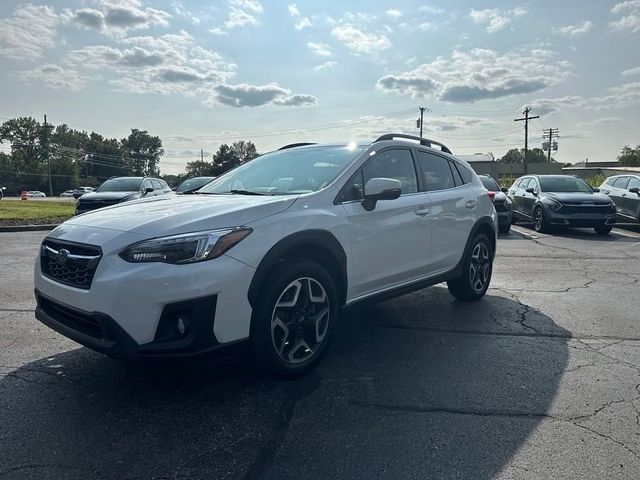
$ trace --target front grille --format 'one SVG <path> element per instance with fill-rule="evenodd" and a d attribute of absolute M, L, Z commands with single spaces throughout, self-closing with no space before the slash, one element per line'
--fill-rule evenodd
<path fill-rule="evenodd" d="M 84 202 L 80 201 L 77 207 L 78 210 L 83 211 L 88 211 L 114 205 L 119 202 L 111 201 L 86 201 Z"/>
<path fill-rule="evenodd" d="M 95 246 L 61 241 L 57 240 L 45 239 L 41 248 L 41 267 L 43 275 L 63 284 L 86 290 L 90 289 L 94 275 L 102 255 L 101 249 Z"/>
<path fill-rule="evenodd" d="M 104 336 L 102 329 L 96 319 L 87 314 L 52 301 L 38 294 L 38 304 L 40 308 L 44 312 L 49 316 L 61 324 L 97 339 L 102 339 Z"/>
<path fill-rule="evenodd" d="M 564 205 L 560 208 L 558 212 L 562 214 L 600 214 L 605 215 L 613 213 L 611 207 L 607 204 L 603 205 Z"/>

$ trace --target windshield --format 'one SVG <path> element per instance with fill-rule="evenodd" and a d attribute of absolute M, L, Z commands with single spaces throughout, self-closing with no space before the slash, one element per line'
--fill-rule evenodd
<path fill-rule="evenodd" d="M 197 177 L 188 179 L 181 183 L 176 190 L 178 192 L 182 192 L 198 188 L 206 184 L 215 179 L 215 177 Z"/>
<path fill-rule="evenodd" d="M 351 161 L 364 151 L 365 147 L 361 146 L 342 146 L 306 147 L 275 151 L 259 157 L 221 176 L 201 189 L 198 193 L 253 193 L 269 195 L 300 194 L 314 192 L 329 184 L 342 170 Z"/>
<path fill-rule="evenodd" d="M 573 177 L 539 177 L 541 190 L 545 192 L 576 192 L 591 193 L 593 192 L 592 188 L 581 179 Z"/>
<path fill-rule="evenodd" d="M 108 180 L 101 184 L 96 190 L 96 192 L 121 191 L 139 191 L 142 179 L 134 177 L 128 177 L 124 178 L 116 178 Z"/>
<path fill-rule="evenodd" d="M 496 192 L 500 191 L 500 189 L 498 185 L 492 178 L 488 177 L 481 176 L 479 177 L 484 187 L 489 191 Z"/>

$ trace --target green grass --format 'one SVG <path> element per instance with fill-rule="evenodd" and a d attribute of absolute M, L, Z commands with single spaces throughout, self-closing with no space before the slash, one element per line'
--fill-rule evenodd
<path fill-rule="evenodd" d="M 59 221 L 70 217 L 74 215 L 75 207 L 75 202 L 38 201 L 30 200 L 25 201 L 4 199 L 0 201 L 0 222 L 12 223 L 27 221 L 42 221 L 46 219 L 56 219 Z"/>

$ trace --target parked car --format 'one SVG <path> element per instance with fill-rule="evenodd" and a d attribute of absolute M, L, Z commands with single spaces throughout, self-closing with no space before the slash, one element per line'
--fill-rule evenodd
<path fill-rule="evenodd" d="M 144 177 L 116 177 L 105 181 L 93 192 L 86 193 L 79 198 L 76 207 L 76 214 L 80 214 L 93 210 L 144 197 L 153 197 L 172 192 L 170 188 L 165 181 L 156 178 Z"/>
<path fill-rule="evenodd" d="M 610 232 L 616 220 L 616 206 L 606 195 L 595 190 L 580 178 L 568 175 L 529 175 L 518 178 L 508 190 L 508 194 L 512 202 L 514 221 L 532 221 L 536 231 L 541 232 L 549 231 L 553 226 L 560 226 L 594 228 L 597 234 L 605 235 Z"/>
<path fill-rule="evenodd" d="M 72 194 L 75 199 L 77 199 L 83 195 L 94 191 L 94 187 L 78 187 L 72 191 Z"/>
<path fill-rule="evenodd" d="M 74 190 L 68 190 L 63 192 L 58 196 L 65 198 L 72 197 L 73 197 L 73 194 Z"/>
<path fill-rule="evenodd" d="M 640 223 L 640 175 L 616 175 L 606 179 L 599 189 L 613 200 L 617 208 L 617 215 L 625 222 L 629 222 Z"/>
<path fill-rule="evenodd" d="M 40 191 L 27 191 L 27 197 L 30 198 L 45 198 L 46 196 L 46 194 Z"/>
<path fill-rule="evenodd" d="M 445 281 L 451 293 L 464 302 L 482 299 L 490 283 L 496 242 L 497 215 L 486 190 L 472 169 L 440 143 L 407 135 L 387 134 L 368 144 L 295 144 L 261 156 L 218 177 L 194 195 L 165 195 L 128 202 L 70 219 L 49 233 L 43 242 L 35 269 L 36 315 L 39 320 L 75 341 L 114 357 L 135 358 L 190 356 L 246 342 L 257 366 L 276 377 L 294 377 L 312 369 L 326 351 L 342 306 L 397 295 Z"/>
<path fill-rule="evenodd" d="M 183 181 L 175 190 L 175 194 L 193 194 L 202 187 L 216 178 L 210 176 L 208 177 L 195 177 L 189 178 Z"/>
<path fill-rule="evenodd" d="M 486 175 L 479 175 L 479 178 L 484 186 L 491 195 L 498 217 L 499 231 L 501 233 L 508 233 L 510 229 L 512 221 L 512 202 L 506 194 L 507 190 L 506 188 L 500 189 L 497 182 L 490 176 Z"/>

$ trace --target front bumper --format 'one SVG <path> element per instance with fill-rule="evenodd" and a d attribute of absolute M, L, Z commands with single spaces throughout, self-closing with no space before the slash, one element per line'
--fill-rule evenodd
<path fill-rule="evenodd" d="M 603 225 L 612 226 L 616 224 L 616 214 L 614 213 L 603 215 L 605 214 L 564 214 L 553 212 L 549 209 L 548 211 L 550 224 L 558 226 L 562 226 L 582 228 L 589 228 Z"/>

